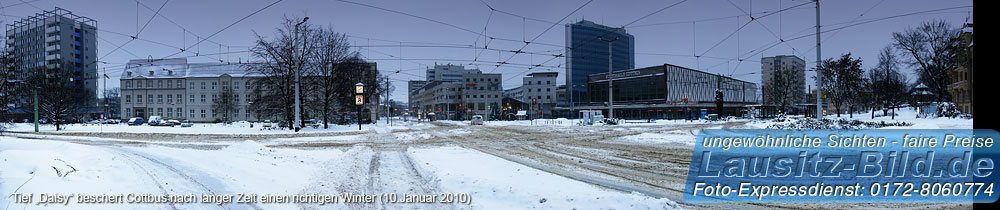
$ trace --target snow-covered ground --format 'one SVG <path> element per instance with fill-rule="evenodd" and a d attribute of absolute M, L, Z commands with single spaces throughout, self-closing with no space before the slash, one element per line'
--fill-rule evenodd
<path fill-rule="evenodd" d="M 856 120 L 863 122 L 871 122 L 878 123 L 882 122 L 891 123 L 902 123 L 911 124 L 908 126 L 892 126 L 880 127 L 880 129 L 973 129 L 973 119 L 940 117 L 938 118 L 918 118 L 916 109 L 911 107 L 897 109 L 895 119 L 891 116 L 879 116 L 882 114 L 878 112 L 873 120 L 871 112 L 855 113 L 852 119 L 849 114 L 841 114 L 840 118 L 835 115 L 825 115 L 824 119 L 838 120 L 838 119 L 850 121 Z M 802 119 L 802 116 L 792 116 L 786 118 L 786 122 L 778 122 L 774 120 L 757 120 L 747 124 L 750 128 L 767 128 L 772 125 L 794 123 Z M 893 114 L 890 110 L 889 115 Z"/>
<path fill-rule="evenodd" d="M 68 130 L 38 134 L 16 133 L 0 136 L 0 196 L 0 209 L 34 208 L 36 204 L 14 203 L 13 193 L 32 193 L 37 203 L 41 194 L 115 195 L 119 194 L 190 195 L 232 195 L 247 193 L 281 195 L 305 194 L 376 193 L 423 194 L 466 193 L 472 197 L 471 205 L 453 204 L 442 206 L 419 204 L 387 204 L 383 207 L 398 209 L 422 208 L 509 209 L 543 208 L 566 209 L 614 208 L 621 209 L 672 209 L 678 205 L 669 199 L 605 188 L 533 168 L 473 150 L 454 146 L 407 147 L 435 137 L 420 130 L 435 127 L 428 123 L 395 123 L 392 127 L 382 124 L 373 126 L 365 125 L 362 133 L 336 133 L 343 131 L 356 131 L 356 127 L 336 128 L 329 135 L 238 141 L 171 141 L 167 139 L 114 139 L 97 136 L 73 136 L 53 135 L 62 132 L 101 132 L 96 126 L 72 125 Z M 181 133 L 228 134 L 241 132 L 249 127 L 204 124 L 194 128 L 111 125 L 104 128 L 104 132 L 146 133 Z M 74 197 L 69 204 L 41 204 L 48 209 L 219 209 L 219 205 L 212 203 L 176 204 L 79 204 Z M 229 209 L 290 209 L 313 208 L 353 209 L 381 205 L 331 204 L 248 204 L 226 203 L 220 206 Z M 287 145 L 330 142 L 344 143 L 352 146 L 301 148 Z M 31 131 L 30 123 L 14 126 L 16 131 Z M 273 132 L 254 129 L 252 133 Z"/>

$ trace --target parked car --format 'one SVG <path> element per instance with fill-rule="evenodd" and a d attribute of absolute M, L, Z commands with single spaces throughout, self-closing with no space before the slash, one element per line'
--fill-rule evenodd
<path fill-rule="evenodd" d="M 484 121 L 482 116 L 480 115 L 474 115 L 471 120 L 471 124 L 474 125 L 483 125 Z"/>
<path fill-rule="evenodd" d="M 181 124 L 180 123 L 181 127 L 192 127 L 193 125 L 193 123 L 189 120 L 184 120 Z"/>
<path fill-rule="evenodd" d="M 181 122 L 177 120 L 167 120 L 167 122 L 165 122 L 171 126 L 174 126 L 182 124 L 181 123 Z"/>
<path fill-rule="evenodd" d="M 162 117 L 158 116 L 150 116 L 150 117 L 147 124 L 151 126 L 156 126 L 160 124 L 162 119 Z"/>
<path fill-rule="evenodd" d="M 266 128 L 268 128 L 272 127 L 272 122 L 269 120 L 265 120 L 263 123 L 263 127 Z"/>
<path fill-rule="evenodd" d="M 130 118 L 128 122 L 127 122 L 129 126 L 131 126 L 142 125 L 144 122 L 143 118 L 139 117 L 133 117 L 135 118 Z"/>

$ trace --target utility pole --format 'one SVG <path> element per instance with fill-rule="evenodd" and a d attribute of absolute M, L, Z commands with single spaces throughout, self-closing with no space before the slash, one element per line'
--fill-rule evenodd
<path fill-rule="evenodd" d="M 301 107 L 300 109 L 301 103 L 300 80 L 302 68 L 301 61 L 295 61 L 296 68 L 295 73 L 295 84 L 294 89 L 295 93 L 294 100 L 294 119 L 293 126 L 296 133 L 301 129 Z M 307 21 L 310 17 L 304 17 L 303 20 L 295 25 L 295 30 L 293 44 L 293 50 L 295 45 L 297 45 L 298 36 L 299 30 L 298 31 L 299 26 Z M 293 59 L 295 59 L 294 56 L 295 51 L 293 51 Z"/>
<path fill-rule="evenodd" d="M 816 72 L 817 74 L 815 83 L 817 87 L 816 100 L 816 118 L 819 119 L 823 118 L 822 105 L 822 89 L 819 82 L 821 77 L 821 73 L 819 70 L 822 61 L 821 54 L 821 43 L 820 35 L 821 31 L 820 27 L 820 7 L 819 0 L 814 0 L 816 8 L 816 57 Z"/>
<path fill-rule="evenodd" d="M 34 99 L 34 130 L 35 132 L 39 132 L 39 104 L 38 89 L 36 85 L 36 87 L 33 95 Z"/>
<path fill-rule="evenodd" d="M 613 106 L 613 85 L 612 78 L 613 80 L 612 69 L 612 42 L 617 40 L 621 37 L 617 36 L 615 38 L 610 40 L 606 40 L 602 37 L 597 37 L 602 41 L 608 42 L 608 63 L 609 61 L 608 68 L 609 72 L 607 76 L 609 89 L 608 96 L 609 100 L 608 104 L 609 108 L 609 119 L 614 119 Z"/>

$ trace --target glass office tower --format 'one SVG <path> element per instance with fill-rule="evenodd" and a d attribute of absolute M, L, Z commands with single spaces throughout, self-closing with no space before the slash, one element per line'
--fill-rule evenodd
<path fill-rule="evenodd" d="M 609 72 L 608 65 L 608 42 L 603 40 L 614 40 L 617 36 L 617 40 L 612 41 L 612 69 L 616 71 L 620 70 L 633 69 L 635 64 L 634 53 L 634 37 L 626 32 L 624 28 L 615 28 L 597 24 L 588 20 L 583 20 L 576 23 L 566 25 L 566 81 L 568 97 L 570 108 L 588 103 L 589 99 L 586 86 L 588 75 Z"/>

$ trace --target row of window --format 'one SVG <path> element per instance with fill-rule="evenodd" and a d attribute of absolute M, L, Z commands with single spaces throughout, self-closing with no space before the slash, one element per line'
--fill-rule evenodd
<path fill-rule="evenodd" d="M 174 95 L 166 94 L 166 104 L 175 104 Z M 164 95 L 160 94 L 156 94 L 156 104 L 164 104 Z M 148 94 L 146 100 L 146 104 L 154 104 L 154 95 Z M 182 94 L 176 94 L 176 104 L 183 104 Z M 132 95 L 125 95 L 125 104 L 132 104 Z M 136 95 L 136 104 L 143 104 L 143 95 Z M 196 100 L 195 95 L 191 94 L 193 95 L 189 95 L 189 103 L 195 104 Z M 234 102 L 240 102 L 241 98 L 239 94 L 234 94 L 233 97 Z M 200 98 L 200 103 L 206 103 L 207 101 L 206 95 L 202 94 Z M 211 100 L 214 103 L 219 95 L 213 93 Z M 251 101 L 250 95 L 245 95 L 244 99 L 247 103 Z"/>
<path fill-rule="evenodd" d="M 133 89 L 133 87 L 137 89 L 141 89 L 144 87 L 149 89 L 156 88 L 183 88 L 183 80 L 174 80 L 166 79 L 168 80 L 125 80 L 125 89 Z M 189 82 L 189 86 L 188 89 L 194 90 L 199 88 L 203 90 L 208 89 L 208 84 L 210 84 L 211 90 L 217 90 L 219 82 L 200 82 L 200 86 L 195 82 Z M 242 85 L 247 91 L 251 89 L 251 82 L 245 82 L 243 86 L 240 81 L 234 81 L 232 84 L 232 88 L 235 90 L 239 90 Z M 226 81 L 222 81 L 222 89 L 228 89 L 230 86 L 230 82 Z M 135 87 L 133 85 L 133 81 L 135 82 Z"/>
<path fill-rule="evenodd" d="M 525 80 L 524 85 L 531 85 L 531 82 L 530 81 L 526 81 Z M 551 81 L 550 80 L 546 80 L 545 83 L 546 85 L 550 85 L 551 83 Z M 542 82 L 540 81 L 536 81 L 536 85 L 541 85 Z"/>

